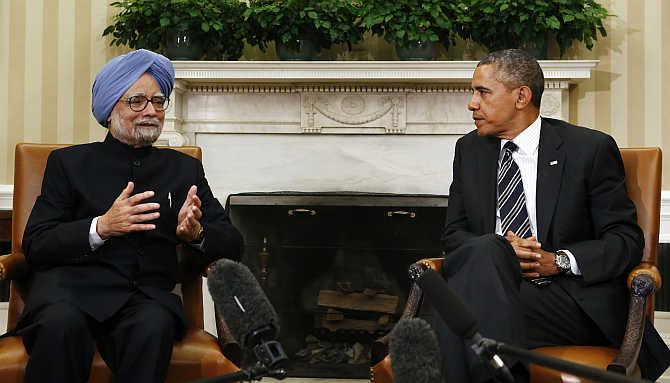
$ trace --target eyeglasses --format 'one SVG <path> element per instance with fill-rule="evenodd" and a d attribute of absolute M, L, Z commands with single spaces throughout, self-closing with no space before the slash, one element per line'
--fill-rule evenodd
<path fill-rule="evenodd" d="M 125 98 L 121 98 L 119 101 L 123 102 L 129 106 L 132 111 L 139 112 L 143 111 L 147 106 L 150 101 L 152 103 L 153 107 L 156 111 L 165 111 L 169 104 L 169 98 L 162 96 L 154 96 L 150 98 L 143 95 L 135 95 Z"/>

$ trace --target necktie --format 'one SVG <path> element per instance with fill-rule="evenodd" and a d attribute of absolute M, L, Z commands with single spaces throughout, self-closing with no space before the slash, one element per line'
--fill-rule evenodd
<path fill-rule="evenodd" d="M 503 146 L 503 154 L 498 175 L 498 208 L 500 213 L 502 234 L 504 235 L 511 230 L 519 237 L 526 238 L 532 235 L 528 213 L 526 207 L 526 202 L 521 175 L 519 168 L 513 159 L 511 154 L 519 147 L 510 140 Z"/>

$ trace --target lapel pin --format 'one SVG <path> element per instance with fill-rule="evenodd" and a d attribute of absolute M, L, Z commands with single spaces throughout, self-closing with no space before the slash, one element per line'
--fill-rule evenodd
<path fill-rule="evenodd" d="M 552 160 L 554 161 L 550 161 L 549 164 L 551 166 L 557 165 L 558 163 L 558 161 L 556 160 Z"/>

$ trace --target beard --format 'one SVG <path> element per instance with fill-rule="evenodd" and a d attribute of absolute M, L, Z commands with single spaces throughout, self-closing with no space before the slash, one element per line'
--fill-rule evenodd
<path fill-rule="evenodd" d="M 132 121 L 132 129 L 128 129 L 125 125 L 118 112 L 113 111 L 110 120 L 109 128 L 111 135 L 126 145 L 137 147 L 142 147 L 151 146 L 159 137 L 162 131 L 162 126 L 161 121 L 157 118 L 143 118 Z"/>

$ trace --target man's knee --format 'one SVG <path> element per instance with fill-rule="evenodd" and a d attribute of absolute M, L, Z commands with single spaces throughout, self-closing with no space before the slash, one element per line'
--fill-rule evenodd
<path fill-rule="evenodd" d="M 65 353 L 75 349 L 85 354 L 87 358 L 92 357 L 93 351 L 93 338 L 86 314 L 68 302 L 61 302 L 44 307 L 33 314 L 29 324 L 19 331 L 27 352 L 32 356 L 34 347 L 48 348 L 52 352 Z"/>
<path fill-rule="evenodd" d="M 508 263 L 513 255 L 513 250 L 503 237 L 493 234 L 488 234 L 476 237 L 468 240 L 457 249 L 446 256 L 443 270 L 446 277 L 462 269 L 471 270 L 486 270 L 493 266 Z"/>
<path fill-rule="evenodd" d="M 56 337 L 63 336 L 68 337 L 85 336 L 90 337 L 90 332 L 88 320 L 86 314 L 70 303 L 64 302 L 60 302 L 48 306 L 42 309 L 36 317 L 35 323 L 39 328 L 40 332 L 44 332 L 48 336 Z"/>
<path fill-rule="evenodd" d="M 134 319 L 134 325 L 138 327 L 134 331 L 146 337 L 154 339 L 157 337 L 165 337 L 171 339 L 174 337 L 176 325 L 175 317 L 171 312 L 157 303 L 153 302 L 152 303 L 143 305 L 142 309 L 138 310 Z"/>

